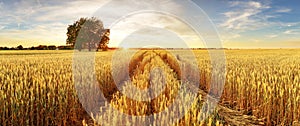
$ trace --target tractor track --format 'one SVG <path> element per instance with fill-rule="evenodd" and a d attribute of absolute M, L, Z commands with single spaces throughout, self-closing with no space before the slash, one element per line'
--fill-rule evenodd
<path fill-rule="evenodd" d="M 177 76 L 176 77 L 178 81 L 189 80 L 188 78 L 182 78 L 181 74 L 187 74 L 182 72 L 180 69 L 180 65 L 185 64 L 190 66 L 189 62 L 183 60 L 178 56 L 174 56 L 167 53 L 160 53 L 153 50 L 148 50 L 146 51 L 142 50 L 143 52 L 138 53 L 138 55 L 134 56 L 137 58 L 131 60 L 129 63 L 129 75 L 131 80 L 136 74 L 143 73 L 145 69 L 145 64 L 150 63 L 152 57 L 158 56 L 159 56 L 162 61 L 171 69 L 175 72 Z M 231 109 L 220 104 L 217 104 L 215 110 L 218 114 L 227 124 L 234 125 L 265 125 L 265 120 L 263 119 L 258 119 L 257 117 L 243 114 L 243 113 L 244 112 Z M 202 102 L 208 101 L 206 100 L 213 101 L 218 101 L 218 99 L 213 96 L 209 95 L 207 91 L 200 89 L 200 84 L 196 86 L 192 84 L 187 84 L 183 86 L 186 86 L 188 89 L 193 90 L 197 90 L 199 98 L 200 96 L 202 100 Z M 157 98 L 155 98 L 150 101 L 140 101 L 141 104 L 148 104 L 149 106 L 149 111 L 148 111 L 142 114 L 145 115 L 150 115 L 154 113 L 158 113 L 160 111 L 154 111 L 153 107 L 152 109 L 153 104 Z M 110 101 L 115 100 L 112 95 L 113 94 L 119 91 L 114 81 L 110 83 L 113 85 L 112 91 L 109 91 L 109 94 L 104 95 L 108 101 Z M 150 53 L 154 55 L 150 58 L 150 60 L 144 59 L 147 55 L 147 53 Z M 133 99 L 127 98 L 125 100 L 134 101 Z M 136 115 L 133 113 L 126 113 L 132 115 Z M 194 71 L 192 70 L 187 70 L 190 71 Z M 126 79 L 125 77 L 124 80 Z"/>

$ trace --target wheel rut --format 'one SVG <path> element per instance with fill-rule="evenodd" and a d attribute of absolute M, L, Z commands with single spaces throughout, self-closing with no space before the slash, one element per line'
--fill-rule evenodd
<path fill-rule="evenodd" d="M 153 50 L 141 50 L 141 52 L 137 52 L 133 57 L 129 63 L 128 69 L 130 78 L 131 81 L 141 74 L 151 71 L 145 67 L 154 62 L 153 59 L 158 58 L 158 60 L 163 62 L 167 69 L 174 72 L 173 76 L 174 80 L 176 80 L 181 84 L 185 81 L 193 80 L 194 75 L 193 77 L 192 73 L 196 71 L 191 67 L 188 66 L 193 65 L 179 57 L 172 55 L 166 52 Z M 156 108 L 166 107 L 171 104 L 175 97 L 173 96 L 167 96 L 168 91 L 174 88 L 166 86 L 166 89 L 159 95 L 163 95 L 164 97 L 155 98 L 150 101 L 137 101 L 133 99 L 127 97 L 119 91 L 115 83 L 111 82 L 112 85 L 114 85 L 109 94 L 104 96 L 111 102 L 116 101 L 121 97 L 130 103 L 135 105 L 134 109 L 122 112 L 131 115 L 140 116 L 149 115 L 163 111 Z M 231 125 L 263 125 L 265 124 L 263 119 L 258 119 L 257 117 L 249 115 L 244 115 L 241 111 L 233 110 L 217 103 L 215 110 L 216 113 L 227 123 Z M 198 93 L 198 97 L 201 97 L 203 103 L 207 101 L 207 100 L 212 101 L 218 101 L 218 99 L 208 93 L 200 88 L 200 84 L 184 83 L 187 88 L 191 90 L 196 90 Z M 170 101 L 168 105 L 164 104 L 161 106 L 157 105 L 162 98 L 166 98 Z M 146 88 L 148 88 L 151 81 L 148 76 L 147 81 Z M 138 107 L 144 108 L 143 111 L 135 112 Z M 121 110 L 123 106 L 116 108 Z M 185 70 L 183 71 L 181 70 L 182 66 Z M 127 107 L 126 109 L 131 109 L 131 107 Z M 112 94 L 116 94 L 114 98 Z M 126 80 L 126 78 L 123 79 Z"/>

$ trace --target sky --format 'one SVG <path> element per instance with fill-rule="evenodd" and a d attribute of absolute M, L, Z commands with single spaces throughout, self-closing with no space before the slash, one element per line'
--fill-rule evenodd
<path fill-rule="evenodd" d="M 65 45 L 67 36 L 66 37 L 67 27 L 81 17 L 90 17 L 94 16 L 103 21 L 105 27 L 111 29 L 110 42 L 109 46 L 114 47 L 138 47 L 151 45 L 165 47 L 185 47 L 200 48 L 207 47 L 208 43 L 202 38 L 213 35 L 216 39 L 216 32 L 220 42 L 224 48 L 300 48 L 300 0 L 266 0 L 252 1 L 242 0 L 238 1 L 230 0 L 194 0 L 190 3 L 198 7 L 198 9 L 192 8 L 183 2 L 175 0 L 152 0 L 151 2 L 146 0 L 123 0 L 119 1 L 101 0 L 7 0 L 0 0 L 0 46 L 15 47 L 19 45 L 26 47 L 41 45 Z M 198 33 L 185 20 L 196 16 L 212 22 L 210 23 L 191 22 L 196 26 L 203 27 L 202 32 Z M 151 11 L 137 11 L 140 10 L 151 10 L 152 8 L 159 10 L 172 10 L 171 14 Z M 138 10 L 134 13 L 128 14 L 124 13 L 133 10 Z M 199 11 L 200 7 L 204 12 Z M 174 16 L 173 13 L 181 16 Z"/>

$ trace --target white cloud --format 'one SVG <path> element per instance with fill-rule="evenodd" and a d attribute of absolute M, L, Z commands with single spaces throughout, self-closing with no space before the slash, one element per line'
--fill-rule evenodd
<path fill-rule="evenodd" d="M 41 6 L 41 4 L 40 0 L 36 0 L 36 1 L 39 6 Z"/>
<path fill-rule="evenodd" d="M 160 40 L 166 44 L 164 45 L 168 44 L 174 46 L 172 42 L 173 37 L 169 38 L 167 37 L 161 36 L 161 34 L 166 33 L 166 35 L 169 35 L 168 32 L 172 32 L 186 41 L 190 47 L 194 46 L 199 47 L 204 47 L 204 46 L 201 40 L 191 28 L 176 18 L 167 15 L 156 13 L 141 13 L 143 14 L 138 14 L 125 18 L 127 19 L 120 20 L 116 25 L 112 26 L 111 41 L 114 42 L 111 46 L 118 46 L 119 43 L 123 41 L 126 37 L 131 36 L 133 32 L 134 34 L 138 34 L 139 35 L 134 35 L 136 40 L 136 42 L 145 41 L 145 38 L 150 39 L 146 41 L 150 41 Z M 159 28 L 165 31 L 160 31 L 160 35 L 157 35 L 157 33 L 153 31 L 149 30 L 143 30 L 143 32 L 136 32 L 134 31 L 139 31 L 141 29 L 148 29 L 148 28 L 152 29 L 151 27 Z M 176 43 L 175 46 L 177 46 Z"/>
<path fill-rule="evenodd" d="M 66 20 L 75 20 L 81 17 L 85 17 L 92 16 L 94 12 L 98 9 L 104 4 L 105 4 L 105 1 L 104 0 L 98 1 L 100 0 L 96 1 L 77 1 L 69 2 L 63 5 L 48 6 L 40 8 L 38 11 L 39 11 L 39 13 L 35 15 L 34 19 L 39 22 L 50 21 L 59 21 L 63 19 Z"/>
<path fill-rule="evenodd" d="M 0 30 L 4 29 L 6 27 L 4 26 L 0 26 Z"/>
<path fill-rule="evenodd" d="M 283 32 L 284 34 L 291 35 L 296 35 L 300 34 L 300 32 L 296 30 L 292 29 L 294 30 L 287 30 Z"/>
<path fill-rule="evenodd" d="M 6 22 L 0 22 L 0 30 L 4 29 L 8 23 Z"/>
<path fill-rule="evenodd" d="M 296 27 L 300 28 L 300 22 L 277 22 L 277 26 L 281 27 L 282 28 L 287 28 L 289 29 L 294 28 L 298 28 Z"/>
<path fill-rule="evenodd" d="M 276 34 L 272 34 L 270 35 L 266 35 L 267 38 L 275 38 L 279 36 Z"/>
<path fill-rule="evenodd" d="M 11 24 L 26 24 L 42 23 L 47 22 L 45 23 L 58 22 L 66 22 L 75 20 L 81 17 L 87 17 L 92 15 L 100 6 L 106 3 L 104 2 L 109 0 L 101 0 L 79 1 L 71 1 L 67 2 L 61 1 L 30 0 L 21 0 L 13 3 L 10 8 L 6 8 L 1 11 L 0 10 L 1 18 L 0 16 L 0 21 L 7 22 Z"/>
<path fill-rule="evenodd" d="M 234 2 L 229 2 L 230 6 L 230 7 L 234 8 L 232 10 L 224 13 L 223 15 L 224 15 L 226 19 L 227 20 L 220 25 L 220 26 L 230 30 L 242 30 L 240 31 L 252 30 L 256 29 L 269 25 L 266 21 L 271 16 L 267 17 L 266 16 L 261 14 L 264 11 L 262 10 L 268 9 L 271 7 L 267 5 L 263 5 L 262 3 L 258 2 L 251 1 L 249 2 L 236 1 Z"/>
<path fill-rule="evenodd" d="M 241 7 L 245 7 L 260 8 L 269 8 L 271 7 L 262 4 L 262 3 L 254 1 L 247 1 L 249 2 L 241 1 L 230 1 L 229 4 L 230 7 L 234 7 L 238 6 Z"/>
<path fill-rule="evenodd" d="M 248 4 L 253 7 L 256 8 L 261 8 L 262 6 L 262 4 L 258 2 L 250 1 Z"/>
<path fill-rule="evenodd" d="M 32 22 L 32 20 L 31 15 L 35 13 L 35 12 L 38 7 L 32 2 L 34 1 L 27 1 L 21 0 L 19 1 L 12 1 L 11 4 L 6 4 L 8 3 L 1 5 L 3 6 L 1 11 L 0 12 L 1 18 L 0 16 L 0 21 L 3 22 L 7 22 L 6 25 L 10 25 L 7 27 L 12 28 L 12 26 L 15 26 L 15 28 L 19 28 L 17 27 L 27 23 Z"/>
<path fill-rule="evenodd" d="M 50 2 L 43 0 L 32 1 L 28 3 L 24 0 L 20 0 L 22 1 L 16 3 L 15 6 L 21 6 L 18 8 L 14 8 L 14 11 L 10 11 L 6 13 L 3 17 L 9 20 L 10 24 L 14 24 L 14 26 L 9 29 L 4 31 L 0 31 L 0 35 L 8 38 L 12 38 L 17 41 L 21 40 L 26 41 L 36 40 L 40 41 L 53 42 L 57 42 L 64 43 L 66 39 L 66 32 L 67 26 L 75 21 L 81 17 L 89 17 L 99 13 L 105 13 L 105 15 L 98 17 L 104 22 L 105 28 L 107 23 L 113 23 L 109 20 L 112 16 L 120 14 L 120 10 L 136 8 L 141 10 L 143 6 L 147 6 L 149 5 L 137 6 L 127 6 L 132 4 L 127 1 L 117 1 L 117 8 L 108 8 L 107 12 L 98 12 L 96 11 L 110 0 L 73 1 L 63 2 L 52 1 Z M 135 28 L 140 24 L 146 25 L 153 26 L 169 30 L 175 31 L 186 38 L 194 42 L 198 42 L 201 40 L 195 37 L 193 30 L 189 29 L 182 23 L 173 19 L 167 18 L 163 16 L 156 16 L 150 15 L 142 14 L 136 18 L 130 19 L 125 19 L 123 24 L 125 23 L 124 27 L 119 28 L 117 27 L 112 30 L 114 30 L 111 35 L 111 42 L 119 42 L 124 35 L 128 35 L 130 33 L 130 29 Z M 181 7 L 172 1 L 168 3 L 171 7 L 180 8 Z M 26 29 L 17 29 L 18 24 L 21 28 L 24 25 L 29 25 L 30 28 Z M 154 5 L 158 4 L 159 0 L 155 0 L 148 3 L 149 4 Z M 131 2 L 138 4 L 142 2 L 135 0 Z M 125 20 L 130 20 L 133 21 L 129 23 Z M 182 11 L 178 9 L 174 13 Z"/>
<path fill-rule="evenodd" d="M 0 10 L 2 10 L 4 4 L 1 0 L 0 3 Z"/>
<path fill-rule="evenodd" d="M 220 37 L 222 41 L 222 42 L 227 43 L 234 39 L 237 39 L 241 37 L 242 36 L 238 33 L 234 32 L 222 31 L 220 31 Z"/>
<path fill-rule="evenodd" d="M 276 10 L 276 12 L 281 13 L 287 13 L 291 11 L 292 11 L 292 10 L 288 8 L 286 8 L 282 9 Z"/>
<path fill-rule="evenodd" d="M 270 8 L 270 6 L 266 5 L 262 4 L 264 3 L 253 1 L 230 1 L 229 4 L 230 7 L 234 7 L 249 8 L 259 8 L 257 9 L 266 8 Z"/>
<path fill-rule="evenodd" d="M 54 1 L 30 0 L 32 1 L 21 0 L 9 6 L 15 6 L 10 9 L 5 8 L 4 10 L 0 12 L 1 15 L 0 20 L 0 29 L 5 27 L 5 30 L 1 30 L 0 33 L 1 38 L 0 44 L 9 42 L 14 43 L 21 42 L 27 42 L 23 45 L 31 46 L 26 43 L 28 42 L 36 42 L 35 44 L 39 42 L 42 44 L 51 44 L 60 45 L 65 44 L 67 28 L 68 25 L 76 20 L 81 17 L 88 17 L 100 7 L 104 0 L 84 1 L 74 1 L 68 2 Z"/>

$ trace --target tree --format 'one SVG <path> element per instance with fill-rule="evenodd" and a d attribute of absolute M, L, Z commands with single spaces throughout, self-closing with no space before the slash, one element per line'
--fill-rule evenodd
<path fill-rule="evenodd" d="M 57 47 L 53 45 L 49 45 L 51 46 L 48 46 L 48 50 L 56 50 L 57 48 Z"/>
<path fill-rule="evenodd" d="M 18 45 L 20 46 L 17 46 L 18 51 L 19 50 L 23 50 L 23 46 L 22 45 Z"/>
<path fill-rule="evenodd" d="M 93 49 L 100 49 L 105 50 L 108 48 L 107 45 L 109 41 L 109 34 L 110 30 L 108 29 L 104 29 L 102 21 L 94 17 L 90 18 L 81 18 L 75 22 L 71 25 L 68 26 L 67 31 L 67 37 L 66 44 L 71 46 L 79 50 L 83 49 L 87 49 L 90 51 Z"/>
<path fill-rule="evenodd" d="M 47 50 L 47 46 L 45 45 L 39 45 L 37 48 L 37 50 Z"/>
<path fill-rule="evenodd" d="M 110 38 L 109 37 L 110 33 L 110 29 L 105 29 L 105 31 L 102 36 L 101 41 L 98 45 L 97 52 L 98 50 L 98 49 L 102 49 L 103 51 L 107 51 L 108 49 L 107 43 L 108 45 L 109 43 Z"/>

